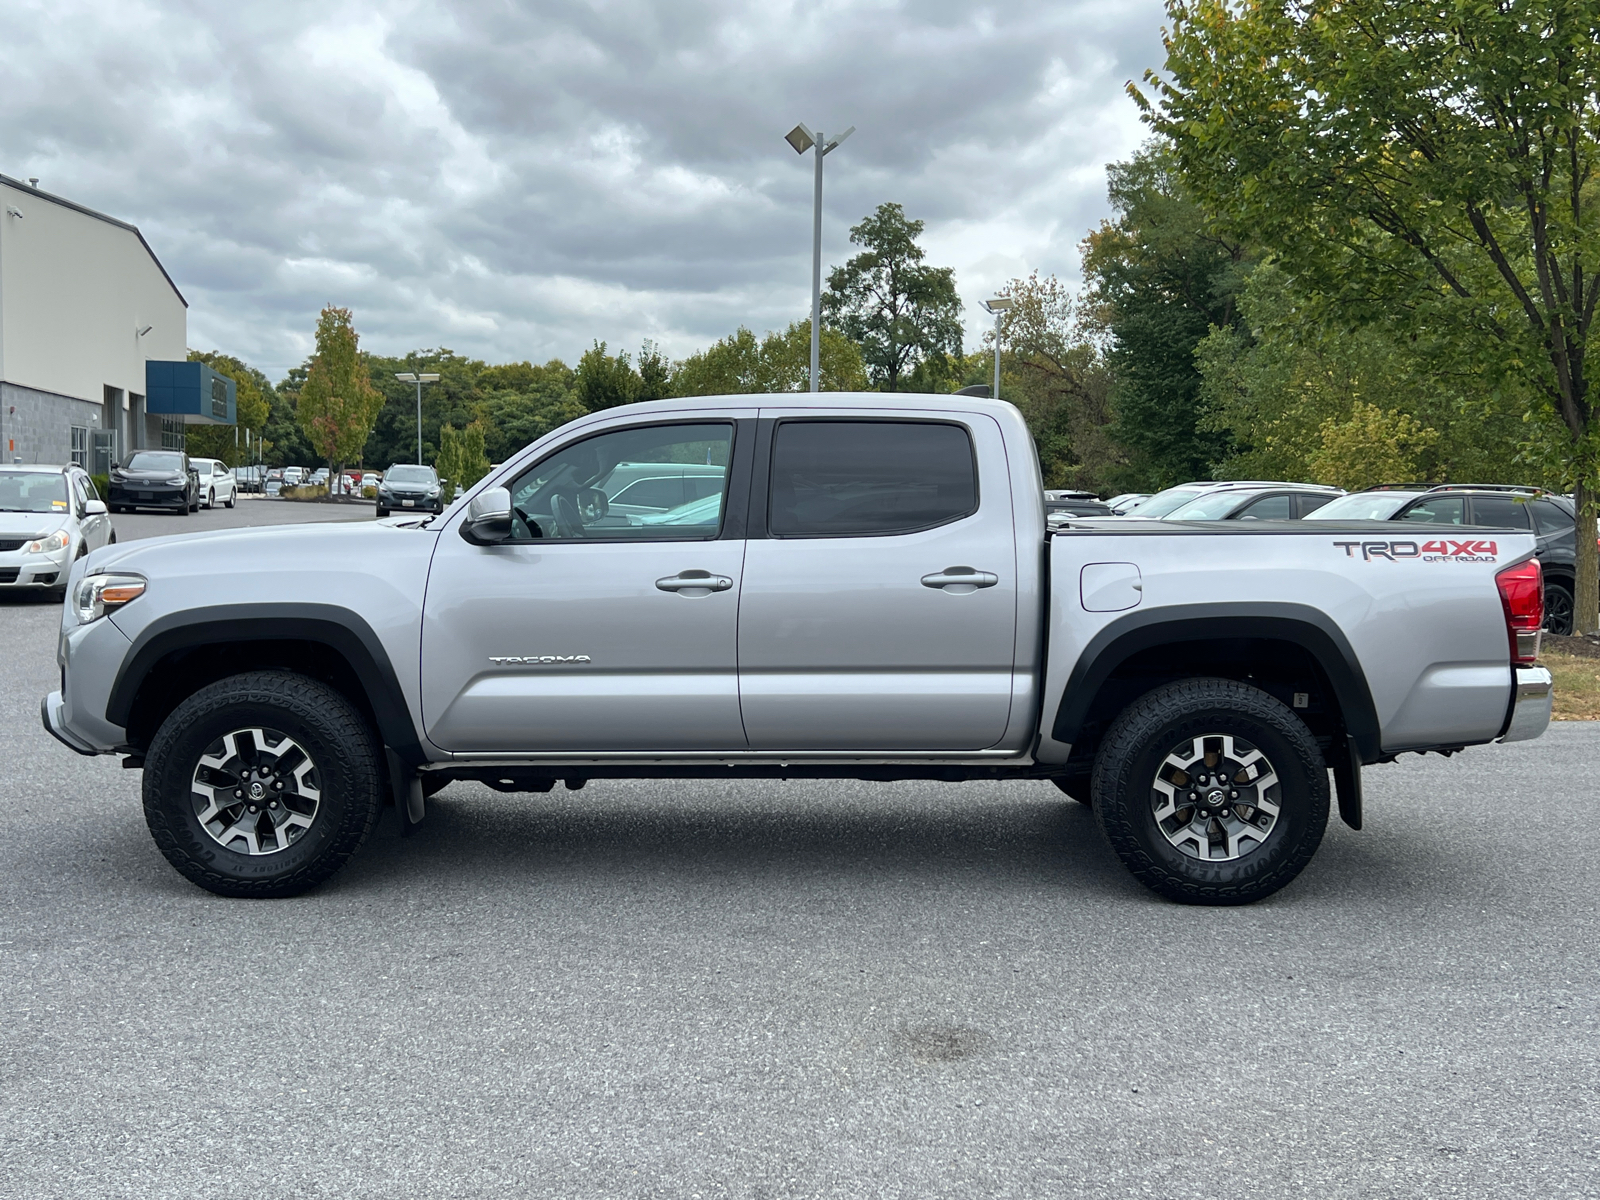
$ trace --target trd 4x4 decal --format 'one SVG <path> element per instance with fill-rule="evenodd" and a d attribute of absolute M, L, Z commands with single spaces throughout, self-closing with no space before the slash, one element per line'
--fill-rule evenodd
<path fill-rule="evenodd" d="M 1463 540 L 1447 539 L 1418 542 L 1410 540 L 1338 541 L 1332 545 L 1343 548 L 1347 557 L 1355 557 L 1358 550 L 1364 561 L 1379 559 L 1390 561 L 1417 559 L 1430 562 L 1441 561 L 1491 562 L 1497 561 L 1498 547 L 1495 541 L 1469 539 Z"/>

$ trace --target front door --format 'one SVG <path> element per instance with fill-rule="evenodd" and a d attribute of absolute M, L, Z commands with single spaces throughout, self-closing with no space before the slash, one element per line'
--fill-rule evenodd
<path fill-rule="evenodd" d="M 429 738 L 446 751 L 487 753 L 546 752 L 709 751 L 746 748 L 738 704 L 736 626 L 745 545 L 741 520 L 724 521 L 729 511 L 744 512 L 747 483 L 729 504 L 730 464 L 747 464 L 751 450 L 734 436 L 754 422 L 731 419 L 627 426 L 566 443 L 508 482 L 515 513 L 512 539 L 494 546 L 472 546 L 450 530 L 442 536 L 430 570 L 422 642 L 423 713 Z M 685 503 L 658 509 L 610 512 L 610 498 L 651 465 L 710 468 L 722 486 Z"/>
<path fill-rule="evenodd" d="M 913 420 L 903 414 L 816 416 L 798 411 L 777 421 L 757 455 L 755 493 L 740 609 L 741 707 L 753 750 L 978 750 L 1000 741 L 1010 712 L 1017 606 L 1015 543 L 1007 466 L 999 425 L 980 414 Z"/>

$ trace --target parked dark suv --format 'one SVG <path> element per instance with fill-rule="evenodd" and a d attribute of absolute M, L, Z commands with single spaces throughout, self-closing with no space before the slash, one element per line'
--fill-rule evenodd
<path fill-rule="evenodd" d="M 110 512 L 117 513 L 142 508 L 160 508 L 183 513 L 199 511 L 199 478 L 197 470 L 183 451 L 146 449 L 132 452 L 110 469 L 107 502 Z"/>
<path fill-rule="evenodd" d="M 1375 519 L 1534 531 L 1544 579 L 1546 628 L 1557 634 L 1571 634 L 1575 572 L 1575 507 L 1569 498 L 1535 488 L 1493 485 L 1385 485 L 1341 498 L 1313 514 L 1309 519 Z"/>

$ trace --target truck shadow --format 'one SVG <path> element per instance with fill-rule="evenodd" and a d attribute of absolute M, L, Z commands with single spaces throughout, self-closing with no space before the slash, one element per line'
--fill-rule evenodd
<path fill-rule="evenodd" d="M 962 887 L 1059 887 L 1123 895 L 1142 893 L 1107 848 L 1088 809 L 1064 799 L 1050 784 L 875 784 L 860 803 L 840 783 L 653 782 L 526 796 L 502 796 L 475 785 L 455 784 L 430 800 L 427 820 L 410 839 L 400 839 L 392 813 L 386 813 L 368 844 L 342 875 L 340 887 L 387 887 L 398 882 L 436 886 L 465 877 L 507 885 L 581 874 L 593 880 L 651 874 L 728 881 L 804 876 L 844 883 L 885 877 L 961 883 Z M 958 787 L 971 799 L 951 796 Z"/>

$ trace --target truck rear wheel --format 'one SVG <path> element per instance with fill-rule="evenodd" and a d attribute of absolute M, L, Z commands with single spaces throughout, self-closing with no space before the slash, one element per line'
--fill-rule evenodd
<path fill-rule="evenodd" d="M 320 682 L 285 672 L 253 672 L 228 678 L 203 688 L 180 704 L 159 727 L 146 757 L 142 792 L 146 819 L 157 846 L 176 870 L 201 887 L 224 896 L 281 897 L 302 893 L 331 877 L 362 843 L 375 822 L 383 793 L 376 741 L 359 714 L 342 695 Z"/>
<path fill-rule="evenodd" d="M 1169 899 L 1189 904 L 1233 905 L 1251 903 L 1278 891 L 1298 875 L 1319 847 L 1328 821 L 1330 798 L 1326 767 L 1311 733 L 1289 708 L 1258 688 L 1225 679 L 1191 679 L 1159 687 L 1130 705 L 1114 722 L 1097 753 L 1093 781 L 1093 810 L 1112 848 L 1139 881 Z"/>

